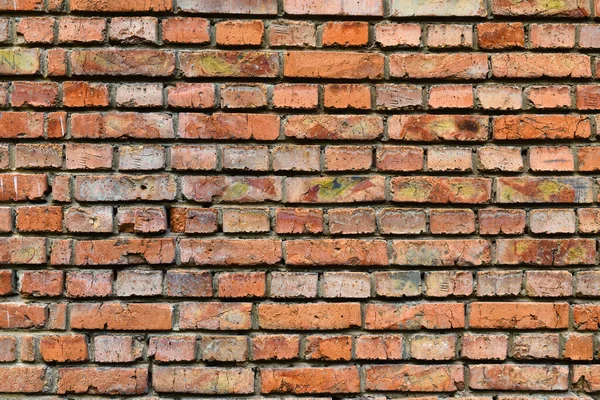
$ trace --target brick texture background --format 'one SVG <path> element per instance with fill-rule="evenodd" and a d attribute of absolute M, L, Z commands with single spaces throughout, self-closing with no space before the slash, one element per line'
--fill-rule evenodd
<path fill-rule="evenodd" d="M 600 393 L 600 272 L 598 262 L 600 145 L 600 84 L 600 0 L 472 0 L 0 0 L 0 399 L 165 398 L 254 398 L 383 399 L 390 398 L 506 400 L 588 400 Z"/>

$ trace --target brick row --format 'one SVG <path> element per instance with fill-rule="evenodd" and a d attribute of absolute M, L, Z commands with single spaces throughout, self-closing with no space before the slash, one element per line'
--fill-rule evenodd
<path fill-rule="evenodd" d="M 38 360 L 54 363 L 79 363 L 89 361 L 100 363 L 128 363 L 154 360 L 159 363 L 188 362 L 263 362 L 287 360 L 323 361 L 327 362 L 381 360 L 447 361 L 456 359 L 477 360 L 563 360 L 588 361 L 597 358 L 594 353 L 594 335 L 586 333 L 523 333 L 507 334 L 503 333 L 427 334 L 313 334 L 309 335 L 291 334 L 255 334 L 251 336 L 233 335 L 151 335 L 139 336 L 123 335 L 115 336 L 99 334 L 90 335 L 72 334 L 33 336 L 0 336 L 0 362 L 11 362 L 19 359 L 24 362 Z"/>
<path fill-rule="evenodd" d="M 91 18 L 71 16 L 55 17 L 25 17 L 17 19 L 0 18 L 0 43 L 7 44 L 73 45 L 109 43 L 119 45 L 142 44 L 165 45 L 180 44 L 197 45 L 210 44 L 213 37 L 217 47 L 237 46 L 260 47 L 305 47 L 310 48 L 340 46 L 345 47 L 360 47 L 374 43 L 384 49 L 394 48 L 473 49 L 478 47 L 487 50 L 510 49 L 597 49 L 600 30 L 593 24 L 499 22 L 473 23 L 399 23 L 385 22 L 370 24 L 365 21 L 328 21 L 321 25 L 311 21 L 277 20 L 272 21 L 231 19 L 222 21 L 214 21 L 200 17 L 177 17 L 159 18 L 150 16 L 138 17 L 119 16 L 108 20 L 99 16 Z M 13 28 L 17 32 L 14 37 L 9 34 Z"/>
<path fill-rule="evenodd" d="M 555 330 L 569 328 L 570 312 L 574 328 L 579 331 L 597 331 L 600 308 L 596 303 L 570 305 L 565 302 L 472 302 L 468 304 L 456 302 L 435 303 L 431 302 L 413 303 L 370 303 L 363 306 L 359 303 L 323 303 L 260 303 L 253 314 L 253 304 L 248 302 L 185 301 L 176 304 L 166 303 L 132 303 L 107 301 L 103 302 L 70 303 L 36 304 L 9 302 L 0 304 L 3 317 L 0 321 L 1 329 L 34 329 L 65 330 L 67 325 L 73 330 L 100 331 L 166 331 L 173 330 L 245 331 L 258 328 L 266 331 L 280 330 L 343 330 L 363 327 L 367 331 L 391 330 L 396 331 L 463 329 L 467 326 L 471 329 L 520 330 L 544 329 Z M 172 318 L 177 308 L 179 317 L 177 322 Z M 253 323 L 252 314 L 257 316 L 257 324 Z M 364 317 L 360 314 L 364 308 Z"/>
<path fill-rule="evenodd" d="M 45 297 L 89 298 L 114 297 L 147 297 L 163 295 L 167 297 L 230 298 L 317 299 L 414 298 L 418 297 L 441 298 L 452 296 L 464 298 L 474 296 L 481 298 L 526 296 L 532 298 L 563 298 L 568 297 L 591 298 L 600 297 L 598 286 L 600 275 L 597 271 L 580 270 L 573 273 L 566 270 L 547 271 L 541 270 L 485 270 L 474 272 L 466 270 L 421 272 L 417 270 L 399 271 L 356 272 L 346 271 L 320 273 L 315 272 L 255 271 L 234 271 L 214 272 L 203 270 L 169 269 L 165 271 L 140 269 L 117 271 L 102 269 L 73 271 L 47 270 L 0 270 L 0 295 L 7 296 L 17 293 L 26 298 Z"/>
<path fill-rule="evenodd" d="M 385 235 L 413 235 L 424 234 L 441 235 L 478 234 L 485 235 L 516 235 L 528 232 L 534 234 L 594 234 L 600 231 L 600 215 L 596 208 L 564 209 L 533 209 L 529 210 L 489 208 L 477 210 L 456 208 L 447 209 L 385 208 L 340 208 L 325 210 L 318 208 L 229 208 L 171 207 L 168 216 L 166 207 L 120 207 L 115 209 L 111 206 L 66 207 L 56 206 L 23 206 L 14 208 L 14 212 L 8 207 L 0 207 L 0 233 L 8 233 L 14 231 L 26 233 L 37 232 L 55 233 L 68 232 L 73 234 L 88 233 L 113 233 L 115 228 L 120 232 L 143 234 L 150 233 L 165 233 L 169 226 L 172 233 L 211 234 L 216 232 L 235 233 L 263 233 L 274 231 L 279 234 L 335 234 L 350 235 L 379 233 Z"/>
<path fill-rule="evenodd" d="M 51 255 L 46 256 L 47 242 L 45 238 L 29 237 L 2 237 L 0 241 L 0 261 L 5 264 L 44 264 L 49 260 L 52 265 L 103 265 L 174 264 L 178 249 L 181 265 L 274 265 L 282 261 L 291 266 L 379 266 L 392 265 L 415 266 L 440 266 L 517 265 L 563 266 L 568 265 L 592 265 L 596 263 L 596 240 L 587 238 L 547 239 L 518 238 L 514 239 L 497 239 L 493 250 L 491 241 L 480 239 L 437 239 L 393 240 L 389 241 L 378 239 L 300 239 L 296 240 L 219 238 L 215 239 L 183 238 L 176 243 L 175 238 L 137 238 L 78 240 L 64 239 L 51 241 L 48 246 Z M 388 244 L 391 251 L 388 258 Z M 285 256 L 281 255 L 285 246 Z"/>
<path fill-rule="evenodd" d="M 175 109 L 189 109 L 258 110 L 264 109 L 283 110 L 315 110 L 320 107 L 330 110 L 377 110 L 382 111 L 427 109 L 432 110 L 458 109 L 505 110 L 534 110 L 563 109 L 596 110 L 600 109 L 600 86 L 591 84 L 581 85 L 542 85 L 528 86 L 489 84 L 476 86 L 467 84 L 425 85 L 403 84 L 317 84 L 287 83 L 272 85 L 256 83 L 232 83 L 224 84 L 196 83 L 182 83 L 166 86 L 160 83 L 131 83 L 113 84 L 98 82 L 75 81 L 55 82 L 27 81 L 16 81 L 0 85 L 0 106 L 43 108 L 57 107 L 61 105 L 65 108 L 141 108 L 167 107 Z M 323 100 L 319 102 L 319 93 L 323 93 Z"/>

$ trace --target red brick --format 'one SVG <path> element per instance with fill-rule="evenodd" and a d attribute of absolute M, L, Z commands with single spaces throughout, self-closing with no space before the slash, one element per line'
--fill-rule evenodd
<path fill-rule="evenodd" d="M 594 264 L 596 255 L 595 242 L 592 240 L 582 238 L 580 239 L 498 239 L 496 245 L 496 260 L 497 264 L 512 265 L 518 264 L 554 266 L 569 265 L 587 265 Z"/>
<path fill-rule="evenodd" d="M 276 140 L 279 136 L 280 117 L 275 115 L 262 114 L 230 114 L 216 113 L 211 116 L 207 116 L 203 114 L 180 114 L 178 136 L 183 139 L 207 139 L 230 140 L 244 140 L 253 139 L 261 141 Z"/>
<path fill-rule="evenodd" d="M 311 335 L 306 338 L 305 359 L 334 361 L 349 360 L 351 359 L 352 346 L 352 337 L 348 335 L 341 335 L 337 336 L 327 335 Z"/>
<path fill-rule="evenodd" d="M 217 150 L 216 146 L 189 146 L 177 145 L 171 147 L 171 168 L 177 170 L 215 170 L 217 167 Z"/>
<path fill-rule="evenodd" d="M 75 265 L 117 265 L 140 264 L 169 264 L 174 262 L 175 258 L 175 242 L 173 238 L 138 239 L 136 238 L 123 238 L 125 239 L 85 240 L 80 240 L 75 243 Z"/>
<path fill-rule="evenodd" d="M 373 80 L 382 78 L 384 70 L 384 58 L 382 54 L 373 53 L 343 52 L 312 51 L 308 52 L 292 51 L 284 52 L 284 68 L 283 73 L 285 77 L 298 78 L 349 79 L 369 79 Z"/>
<path fill-rule="evenodd" d="M 270 265 L 278 263 L 282 257 L 282 253 L 281 248 L 282 244 L 281 240 L 266 239 L 181 239 L 179 244 L 181 264 L 202 265 Z"/>
<path fill-rule="evenodd" d="M 271 335 L 267 334 L 262 334 L 252 337 L 252 350 L 253 360 L 257 361 L 268 360 L 289 360 L 297 358 L 299 354 L 300 344 L 300 338 L 296 335 L 291 335 L 275 334 Z"/>
<path fill-rule="evenodd" d="M 471 272 L 467 271 L 433 271 L 425 273 L 424 287 L 425 295 L 429 297 L 465 296 L 471 295 L 473 291 L 473 276 Z"/>
<path fill-rule="evenodd" d="M 213 293 L 212 288 L 212 274 L 206 271 L 167 270 L 165 278 L 165 295 L 173 297 L 211 297 Z"/>
<path fill-rule="evenodd" d="M 218 291 L 217 295 L 220 297 L 229 298 L 256 297 L 261 297 L 265 296 L 266 286 L 266 274 L 263 272 L 226 272 L 217 274 L 216 279 L 218 287 Z"/>
<path fill-rule="evenodd" d="M 125 270 L 117 272 L 117 278 L 114 285 L 116 296 L 124 297 L 131 296 L 156 296 L 162 294 L 162 271 Z"/>
<path fill-rule="evenodd" d="M 575 45 L 575 26 L 570 24 L 530 24 L 530 39 L 532 48 L 573 48 Z"/>
<path fill-rule="evenodd" d="M 582 390 L 585 392 L 597 392 L 600 388 L 597 376 L 598 371 L 598 367 L 595 365 L 579 365 L 573 366 L 572 381 L 572 385 L 575 390 Z"/>
<path fill-rule="evenodd" d="M 242 20 L 229 20 L 216 23 L 215 25 L 216 31 L 216 41 L 217 45 L 236 46 L 257 46 L 261 44 L 264 33 L 264 25 L 262 21 L 258 20 L 250 20 L 246 21 Z"/>
<path fill-rule="evenodd" d="M 84 335 L 63 335 L 59 336 L 45 336 L 40 339 L 40 352 L 42 359 L 46 362 L 77 362 L 86 361 L 88 358 L 88 348 L 86 338 Z"/>
<path fill-rule="evenodd" d="M 410 340 L 410 354 L 411 358 L 419 360 L 450 360 L 454 359 L 456 351 L 456 335 L 413 335 Z"/>
<path fill-rule="evenodd" d="M 325 272 L 322 277 L 323 297 L 328 298 L 370 298 L 371 286 L 370 278 L 368 273 L 354 272 L 341 272 L 337 273 L 333 272 Z"/>
<path fill-rule="evenodd" d="M 572 101 L 571 100 L 571 88 L 568 86 L 531 86 L 526 88 L 524 92 L 527 99 L 532 105 L 533 107 L 541 109 L 556 108 L 571 108 Z"/>
<path fill-rule="evenodd" d="M 0 270 L 0 295 L 7 295 L 12 293 L 14 288 L 13 285 L 13 274 L 11 270 Z"/>
<path fill-rule="evenodd" d="M 102 363 L 113 363 L 131 362 L 140 358 L 142 354 L 142 346 L 140 342 L 136 340 L 131 336 L 95 336 L 94 339 L 95 361 Z"/>
<path fill-rule="evenodd" d="M 160 50 L 132 49 L 98 49 L 94 50 L 74 50 L 68 55 L 72 66 L 72 73 L 77 76 L 96 75 L 133 76 L 139 75 L 150 76 L 169 76 L 173 73 L 175 66 L 175 55 L 171 52 Z"/>
<path fill-rule="evenodd" d="M 367 116 L 351 115 L 298 115 L 288 117 L 284 130 L 285 136 L 300 139 L 317 139 L 340 140 L 373 140 L 382 136 L 384 128 L 381 117 L 371 115 Z"/>
<path fill-rule="evenodd" d="M 409 330 L 430 329 L 434 330 L 441 329 L 452 329 L 463 328 L 465 325 L 465 314 L 464 305 L 460 303 L 419 303 L 410 305 L 394 304 L 368 304 L 365 308 L 365 316 L 364 325 L 366 330 Z"/>
<path fill-rule="evenodd" d="M 17 360 L 17 354 L 16 350 L 17 346 L 17 338 L 10 336 L 0 336 L 0 362 L 11 362 Z"/>
<path fill-rule="evenodd" d="M 28 106 L 35 107 L 51 107 L 56 105 L 58 101 L 58 84 L 53 82 L 19 82 L 13 82 L 12 87 L 11 106 L 16 107 Z"/>
<path fill-rule="evenodd" d="M 584 177 L 556 177 L 552 178 L 540 177 L 504 177 L 496 179 L 496 203 L 588 203 L 593 201 L 592 185 L 592 181 Z"/>
<path fill-rule="evenodd" d="M 477 86 L 477 97 L 482 108 L 493 110 L 510 110 L 521 109 L 523 104 L 522 95 L 522 91 L 520 87 L 512 86 L 488 85 Z"/>
<path fill-rule="evenodd" d="M 267 14 L 277 14 L 277 0 L 264 0 L 258 3 L 253 0 L 208 0 L 200 3 L 195 0 L 178 0 L 178 7 L 181 11 L 205 14 Z"/>
<path fill-rule="evenodd" d="M 484 203 L 490 200 L 491 194 L 491 180 L 485 178 L 431 177 L 396 177 L 391 180 L 392 195 L 393 201 L 398 202 L 461 203 L 473 204 Z"/>
<path fill-rule="evenodd" d="M 6 367 L 0 367 L 0 377 L 3 377 L 0 381 L 0 392 L 5 393 L 40 393 L 44 390 L 45 382 L 45 377 L 47 368 L 44 366 L 26 366 L 13 365 Z"/>
<path fill-rule="evenodd" d="M 255 84 L 225 84 L 221 86 L 221 107 L 224 109 L 256 109 L 266 107 L 267 103 L 267 91 L 265 85 Z"/>
<path fill-rule="evenodd" d="M 467 53 L 441 54 L 392 54 L 389 58 L 391 76 L 397 78 L 426 79 L 451 79 L 455 80 L 486 79 L 488 71 L 488 60 L 486 54 L 471 54 Z"/>
<path fill-rule="evenodd" d="M 275 108 L 304 109 L 315 109 L 318 104 L 318 88 L 316 85 L 302 84 L 278 84 L 273 87 L 273 97 L 272 101 Z"/>
<path fill-rule="evenodd" d="M 284 12 L 288 14 L 299 15 L 344 15 L 367 16 L 383 16 L 383 5 L 381 0 L 365 0 L 361 3 L 336 3 L 324 2 L 317 0 L 287 0 L 284 6 Z"/>
<path fill-rule="evenodd" d="M 527 391 L 544 390 L 542 391 L 563 390 L 568 389 L 569 370 L 567 366 L 548 366 L 505 364 L 489 364 L 487 365 L 473 365 L 469 366 L 470 383 L 469 384 L 470 388 L 478 390 L 496 390 Z"/>
<path fill-rule="evenodd" d="M 122 368 L 82 367 L 75 368 L 58 368 L 58 375 L 57 394 L 73 393 L 78 394 L 87 393 L 111 395 L 126 395 L 143 394 L 147 393 L 148 387 L 148 370 L 145 368 Z"/>
<path fill-rule="evenodd" d="M 386 242 L 379 240 L 343 239 L 322 239 L 320 240 L 289 240 L 285 242 L 286 252 L 286 263 L 289 265 L 388 265 Z"/>
<path fill-rule="evenodd" d="M 427 32 L 427 46 L 431 48 L 473 48 L 473 25 L 443 24 L 436 24 L 434 25 L 428 25 Z"/>
<path fill-rule="evenodd" d="M 348 367 L 303 367 L 289 368 L 261 368 L 260 372 L 261 382 L 261 393 L 267 394 L 274 393 L 310 394 L 329 393 L 359 393 L 360 389 L 360 381 L 358 368 L 354 366 Z"/>
<path fill-rule="evenodd" d="M 367 45 L 369 37 L 369 24 L 366 22 L 326 22 L 323 26 L 323 36 L 322 38 L 323 46 L 363 46 Z"/>
<path fill-rule="evenodd" d="M 519 360 L 538 359 L 555 359 L 559 358 L 559 339 L 560 339 L 558 334 L 519 334 L 513 336 L 513 343 L 511 353 L 512 357 Z"/>
<path fill-rule="evenodd" d="M 248 360 L 248 341 L 246 337 L 242 336 L 230 336 L 203 336 L 200 343 L 200 352 L 204 361 L 213 362 L 217 361 L 222 362 L 243 362 Z"/>
<path fill-rule="evenodd" d="M 378 23 L 375 28 L 375 39 L 376 43 L 385 48 L 390 47 L 418 47 L 421 42 L 421 26 L 418 24 L 406 24 L 384 23 Z"/>
<path fill-rule="evenodd" d="M 403 357 L 403 335 L 396 335 L 390 334 L 388 335 L 362 335 L 355 338 L 355 358 L 365 360 L 401 360 Z"/>
<path fill-rule="evenodd" d="M 206 50 L 208 51 L 186 52 L 181 53 L 180 57 L 181 69 L 184 76 L 188 78 L 197 77 L 232 77 L 241 78 L 245 77 L 262 78 L 273 78 L 278 76 L 280 68 L 278 53 L 269 51 L 228 51 Z"/>
<path fill-rule="evenodd" d="M 559 329 L 568 327 L 569 312 L 569 305 L 566 303 L 538 303 L 530 302 L 526 303 L 514 302 L 497 303 L 493 302 L 474 302 L 469 305 L 469 326 L 473 328 L 486 329 L 536 329 L 540 328 L 551 329 Z"/>
<path fill-rule="evenodd" d="M 566 209 L 536 209 L 530 211 L 530 229 L 532 233 L 552 234 L 553 233 L 575 233 L 576 229 L 576 219 L 574 210 Z"/>
<path fill-rule="evenodd" d="M 394 140 L 415 141 L 426 141 L 430 142 L 441 141 L 486 141 L 488 137 L 488 118 L 479 116 L 431 115 L 409 115 L 399 116 L 391 116 L 388 123 L 389 138 Z"/>
<path fill-rule="evenodd" d="M 269 42 L 272 47 L 316 47 L 316 27 L 313 22 L 303 21 L 281 20 L 273 20 L 270 25 L 268 31 Z"/>
<path fill-rule="evenodd" d="M 162 38 L 167 43 L 171 43 L 200 44 L 210 42 L 209 29 L 209 20 L 202 18 L 189 18 L 177 17 L 175 18 L 169 18 L 161 20 L 162 32 Z"/>
<path fill-rule="evenodd" d="M 71 207 L 66 210 L 64 214 L 64 224 L 67 231 L 73 232 L 84 233 L 82 232 L 109 233 L 113 231 L 113 212 L 112 207 L 102 206 L 94 206 L 92 207 Z"/>
<path fill-rule="evenodd" d="M 494 171 L 519 172 L 523 170 L 523 158 L 521 154 L 521 149 L 517 147 L 495 146 L 485 146 L 477 149 L 477 169 L 485 171 Z"/>
<path fill-rule="evenodd" d="M 515 296 L 521 293 L 523 278 L 521 271 L 507 270 L 490 270 L 486 271 L 477 271 L 477 295 L 482 297 L 491 296 Z"/>
<path fill-rule="evenodd" d="M 595 331 L 600 329 L 600 306 L 593 304 L 578 304 L 573 306 L 573 324 L 576 330 L 590 330 Z"/>
<path fill-rule="evenodd" d="M 169 106 L 177 108 L 196 109 L 212 108 L 215 104 L 215 88 L 213 84 L 203 83 L 183 83 L 179 82 L 173 86 L 167 86 L 167 101 Z"/>
<path fill-rule="evenodd" d="M 146 207 L 142 208 L 132 207 L 119 207 L 117 214 L 117 221 L 119 232 L 148 233 L 156 233 L 165 232 L 167 229 L 167 217 L 165 209 L 161 207 Z M 112 228 L 112 220 L 111 222 L 111 230 Z"/>
<path fill-rule="evenodd" d="M 593 337 L 592 335 L 584 334 L 571 333 L 566 336 L 563 357 L 567 359 L 574 360 L 592 360 L 594 351 Z"/>
<path fill-rule="evenodd" d="M 105 0 L 102 4 L 98 4 L 92 0 L 71 0 L 70 6 L 72 11 L 112 12 L 159 12 L 170 11 L 173 9 L 172 0 L 152 0 L 141 3 L 128 4 L 115 0 Z"/>
<path fill-rule="evenodd" d="M 47 321 L 46 306 L 41 304 L 34 304 L 16 303 L 13 302 L 9 303 L 4 303 L 0 304 L 0 328 L 5 329 L 18 329 L 43 328 Z"/>
<path fill-rule="evenodd" d="M 590 9 L 588 3 L 576 0 L 567 0 L 555 6 L 551 7 L 541 1 L 534 1 L 523 3 L 514 4 L 509 0 L 492 0 L 492 10 L 494 15 L 509 16 L 534 16 L 536 15 L 566 17 L 585 17 L 590 15 Z"/>
<path fill-rule="evenodd" d="M 112 295 L 113 272 L 108 270 L 95 270 L 91 271 L 68 271 L 66 277 L 65 285 L 66 289 L 66 296 L 73 298 L 102 297 L 106 297 Z"/>
<path fill-rule="evenodd" d="M 99 330 L 168 330 L 172 329 L 172 307 L 170 304 L 158 303 L 126 303 L 109 302 L 105 303 L 74 303 L 70 305 L 70 326 L 74 329 Z"/>
<path fill-rule="evenodd" d="M 326 108 L 339 109 L 361 109 L 365 110 L 371 108 L 371 92 L 369 87 L 365 85 L 355 84 L 329 84 L 324 86 L 324 105 Z"/>
<path fill-rule="evenodd" d="M 224 331 L 241 330 L 247 330 L 251 328 L 252 324 L 251 317 L 252 303 L 235 303 L 229 302 L 225 303 L 215 302 L 196 303 L 192 302 L 179 303 L 179 329 L 185 329 L 226 330 Z"/>
<path fill-rule="evenodd" d="M 492 68 L 492 73 L 495 78 L 538 78 L 545 77 L 554 78 L 565 77 L 578 78 L 591 77 L 591 61 L 589 56 L 581 54 L 560 54 L 538 53 L 509 53 L 505 54 L 495 54 L 491 56 Z"/>
<path fill-rule="evenodd" d="M 361 326 L 360 303 L 317 303 L 295 304 L 262 303 L 258 305 L 258 321 L 260 328 L 270 330 L 333 330 L 346 329 Z"/>
<path fill-rule="evenodd" d="M 279 234 L 288 234 L 319 233 L 323 232 L 323 211 L 319 209 L 289 208 L 278 208 L 276 212 L 276 232 Z"/>
<path fill-rule="evenodd" d="M 251 145 L 253 146 L 228 146 L 222 148 L 222 168 L 229 170 L 240 170 L 265 171 L 269 169 L 269 148 L 264 146 Z M 215 165 L 216 163 L 216 155 L 215 157 Z"/>
<path fill-rule="evenodd" d="M 452 210 L 436 209 L 430 210 L 430 230 L 432 234 L 467 234 L 475 232 L 475 213 L 471 210 L 466 210 L 456 209 Z"/>
<path fill-rule="evenodd" d="M 211 394 L 211 395 L 222 394 L 249 394 L 254 393 L 254 373 L 253 369 L 239 368 L 193 367 L 160 367 L 153 368 L 152 385 L 155 391 L 161 393 L 174 393 Z"/>
<path fill-rule="evenodd" d="M 507 358 L 508 344 L 508 336 L 500 334 L 480 334 L 468 333 L 463 335 L 461 357 L 472 360 L 503 360 Z"/>
<path fill-rule="evenodd" d="M 491 250 L 489 241 L 478 239 L 466 239 L 464 240 L 396 240 L 392 242 L 392 264 L 401 265 L 428 265 L 432 266 L 451 265 L 465 266 L 468 265 L 483 265 L 491 263 Z"/>
<path fill-rule="evenodd" d="M 464 367 L 461 365 L 437 365 L 433 366 L 423 365 L 412 365 L 370 365 L 365 368 L 366 384 L 367 390 L 384 391 L 421 392 L 455 392 L 464 388 Z"/>
<path fill-rule="evenodd" d="M 149 343 L 148 354 L 153 356 L 156 361 L 163 362 L 195 361 L 196 353 L 196 336 L 161 336 L 159 337 L 151 337 Z"/>
<path fill-rule="evenodd" d="M 209 233 L 216 232 L 218 228 L 217 211 L 213 209 L 189 208 L 176 207 L 170 209 L 171 218 L 170 223 L 172 232 L 179 233 Z"/>
<path fill-rule="evenodd" d="M 15 147 L 15 164 L 16 168 L 30 169 L 53 168 L 61 168 L 63 161 L 63 149 L 61 145 L 53 144 L 17 144 Z"/>
<path fill-rule="evenodd" d="M 274 272 L 270 274 L 270 295 L 274 298 L 313 298 L 317 296 L 318 275 L 313 273 L 279 272 Z"/>
<path fill-rule="evenodd" d="M 84 18 L 70 17 L 63 17 L 58 19 L 58 39 L 59 43 L 100 43 L 104 41 L 106 26 L 106 20 L 103 18 L 92 18 L 88 17 Z"/>
<path fill-rule="evenodd" d="M 20 291 L 23 297 L 53 297 L 60 296 L 63 291 L 64 276 L 62 271 L 42 270 L 28 270 L 20 272 L 20 279 L 21 287 Z"/>
<path fill-rule="evenodd" d="M 92 83 L 81 81 L 69 81 L 63 83 L 63 105 L 66 107 L 105 107 L 109 105 L 109 94 L 108 85 L 100 83 Z"/>

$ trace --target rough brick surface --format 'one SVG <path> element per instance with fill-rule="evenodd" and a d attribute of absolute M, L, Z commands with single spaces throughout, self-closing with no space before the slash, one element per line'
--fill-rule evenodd
<path fill-rule="evenodd" d="M 0 0 L 0 305 L 0 399 L 130 399 L 483 400 L 591 400 L 600 394 L 600 242 L 600 52 L 600 0 Z"/>

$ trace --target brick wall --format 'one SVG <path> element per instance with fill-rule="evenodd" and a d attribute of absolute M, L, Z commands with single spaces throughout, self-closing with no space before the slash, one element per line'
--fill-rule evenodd
<path fill-rule="evenodd" d="M 596 146 L 600 123 L 600 45 L 600 0 L 343 0 L 0 0 L 0 306 L 0 398 L 38 399 L 131 398 L 253 398 L 384 399 L 388 398 L 518 400 L 577 400 L 600 391 L 600 301 L 598 260 L 600 147 Z"/>

